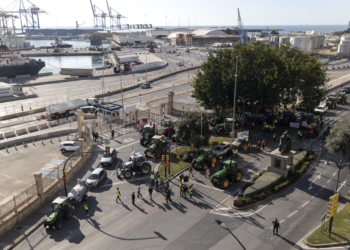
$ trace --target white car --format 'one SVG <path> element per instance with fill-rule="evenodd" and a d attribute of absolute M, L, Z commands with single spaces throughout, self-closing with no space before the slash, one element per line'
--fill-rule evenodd
<path fill-rule="evenodd" d="M 96 168 L 90 175 L 85 182 L 86 186 L 90 188 L 97 188 L 102 182 L 104 180 L 107 178 L 107 172 L 102 168 Z"/>
<path fill-rule="evenodd" d="M 69 151 L 76 151 L 80 146 L 78 142 L 74 141 L 65 141 L 60 143 L 59 150 L 63 153 Z"/>
<path fill-rule="evenodd" d="M 227 154 L 227 153 L 230 148 L 230 144 L 227 142 L 223 142 L 219 144 L 218 144 L 213 151 L 213 155 L 214 154 L 217 156 L 222 156 L 226 154 Z"/>
<path fill-rule="evenodd" d="M 315 108 L 314 113 L 322 114 L 323 115 L 328 109 L 327 104 L 325 102 L 321 102 L 317 108 Z"/>

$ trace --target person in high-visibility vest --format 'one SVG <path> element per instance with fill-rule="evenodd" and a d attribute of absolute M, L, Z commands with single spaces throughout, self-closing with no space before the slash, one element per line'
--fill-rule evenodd
<path fill-rule="evenodd" d="M 188 192 L 190 196 L 191 199 L 192 197 L 193 190 L 192 185 L 190 187 L 189 185 Z"/>
<path fill-rule="evenodd" d="M 119 188 L 117 188 L 115 192 L 116 194 L 116 201 L 117 203 L 119 199 L 122 203 L 122 201 L 120 197 L 121 194 Z"/>
<path fill-rule="evenodd" d="M 237 147 L 235 151 L 236 157 L 237 159 L 238 157 L 238 149 Z"/>
<path fill-rule="evenodd" d="M 276 133 L 274 133 L 273 136 L 274 141 L 276 142 Z"/>
<path fill-rule="evenodd" d="M 86 213 L 86 216 L 89 216 L 89 205 L 86 201 L 84 204 L 84 208 Z"/>
<path fill-rule="evenodd" d="M 152 172 L 150 177 L 151 181 L 151 186 L 153 187 L 155 183 L 154 179 L 155 180 L 154 172 Z"/>

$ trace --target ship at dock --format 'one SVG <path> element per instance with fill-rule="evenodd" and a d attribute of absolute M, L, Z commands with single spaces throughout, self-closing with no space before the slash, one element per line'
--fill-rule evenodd
<path fill-rule="evenodd" d="M 51 49 L 56 48 L 61 49 L 66 48 L 70 48 L 73 46 L 70 44 L 63 43 L 63 41 L 61 39 L 55 38 L 55 40 L 52 44 L 51 42 L 51 46 L 41 46 L 40 49 Z"/>
<path fill-rule="evenodd" d="M 11 49 L 7 46 L 2 43 L 0 38 L 0 78 L 16 78 L 16 76 L 25 75 L 29 75 L 33 76 L 37 75 L 41 69 L 45 67 L 45 62 L 40 60 L 41 59 L 37 60 L 26 57 L 22 57 L 20 50 L 16 49 Z"/>

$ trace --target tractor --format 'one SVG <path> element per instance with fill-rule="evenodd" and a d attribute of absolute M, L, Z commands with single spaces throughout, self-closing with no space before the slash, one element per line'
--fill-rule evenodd
<path fill-rule="evenodd" d="M 337 106 L 337 96 L 334 94 L 330 94 L 329 96 L 328 94 L 327 101 L 327 106 L 330 108 L 335 109 Z"/>
<path fill-rule="evenodd" d="M 200 169 L 205 170 L 209 167 L 215 167 L 216 161 L 217 159 L 213 152 L 212 148 L 208 147 L 203 147 L 199 149 L 197 153 L 194 157 L 193 162 L 192 160 L 191 166 L 196 169 Z"/>
<path fill-rule="evenodd" d="M 47 217 L 45 221 L 44 222 L 44 226 L 45 228 L 49 227 L 51 230 L 51 228 L 55 228 L 57 230 L 61 229 L 63 224 L 63 219 L 70 219 L 73 215 L 73 214 L 75 207 L 73 206 L 70 198 L 59 196 L 61 197 L 58 197 L 52 202 L 51 207 L 51 215 Z"/>
<path fill-rule="evenodd" d="M 175 122 L 171 120 L 165 121 L 167 120 L 162 120 L 161 123 L 162 126 L 164 126 L 163 134 L 164 136 L 172 138 L 172 137 L 175 133 Z"/>
<path fill-rule="evenodd" d="M 221 119 L 219 117 L 215 116 L 216 117 L 211 118 L 209 122 L 209 124 L 213 127 L 214 127 L 220 123 Z"/>
<path fill-rule="evenodd" d="M 131 155 L 130 156 L 130 161 L 123 164 L 117 174 L 119 176 L 123 175 L 125 179 L 129 179 L 133 176 L 133 172 L 143 174 L 141 175 L 146 175 L 150 173 L 152 168 L 150 162 L 148 162 L 146 157 L 144 153 L 139 152 Z"/>
<path fill-rule="evenodd" d="M 152 137 L 156 134 L 156 129 L 154 125 L 152 128 L 152 126 L 148 124 L 144 126 L 142 132 L 142 138 L 140 140 L 140 144 L 145 147 L 148 147 L 150 143 Z"/>
<path fill-rule="evenodd" d="M 307 126 L 308 134 L 307 132 L 307 137 L 315 138 L 316 137 L 319 135 L 319 129 L 317 123 L 311 123 L 311 124 Z"/>
<path fill-rule="evenodd" d="M 340 104 L 344 105 L 347 101 L 347 96 L 345 92 L 338 92 L 337 95 L 337 103 Z"/>
<path fill-rule="evenodd" d="M 286 110 L 288 111 L 283 112 L 283 113 L 280 120 L 280 125 L 288 125 L 289 127 L 290 122 L 294 122 L 298 119 L 297 118 L 294 112 L 292 111 Z"/>
<path fill-rule="evenodd" d="M 226 118 L 224 122 L 225 123 L 223 123 L 216 125 L 215 130 L 216 134 L 220 136 L 222 136 L 222 135 L 230 133 L 232 130 L 232 128 L 233 118 Z"/>
<path fill-rule="evenodd" d="M 153 136 L 151 140 L 150 145 L 145 151 L 144 153 L 146 156 L 147 157 L 152 157 L 158 159 L 160 159 L 162 154 L 166 153 L 167 151 L 167 142 L 164 142 L 163 140 L 163 136 L 162 136 L 157 135 Z"/>
<path fill-rule="evenodd" d="M 241 170 L 238 166 L 236 161 L 228 159 L 222 162 L 221 170 L 217 171 L 211 178 L 211 183 L 215 186 L 219 186 L 224 189 L 228 188 L 230 184 L 230 183 L 237 182 L 241 180 L 243 175 Z"/>

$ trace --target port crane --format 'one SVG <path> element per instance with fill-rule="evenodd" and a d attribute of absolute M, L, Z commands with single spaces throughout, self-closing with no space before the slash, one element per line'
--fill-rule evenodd
<path fill-rule="evenodd" d="M 109 16 L 110 20 L 110 29 L 117 28 L 117 29 L 121 29 L 121 18 L 126 18 L 126 17 L 122 15 L 118 12 L 113 9 L 113 8 L 109 6 L 108 1 L 109 0 L 106 0 L 108 11 Z"/>
<path fill-rule="evenodd" d="M 76 27 L 77 29 L 83 25 L 84 23 L 85 25 L 85 21 L 80 24 L 79 25 L 78 21 L 76 21 Z"/>
<path fill-rule="evenodd" d="M 92 3 L 92 0 L 90 0 L 92 10 L 94 19 L 94 28 L 99 28 L 106 29 L 106 21 L 107 13 L 106 13 L 102 10 Z M 97 13 L 97 10 L 101 11 L 99 12 L 101 13 Z"/>
<path fill-rule="evenodd" d="M 240 14 L 239 7 L 238 9 L 238 31 L 239 29 L 240 40 L 241 44 L 247 44 L 248 42 L 248 37 L 243 25 L 243 24 Z"/>

